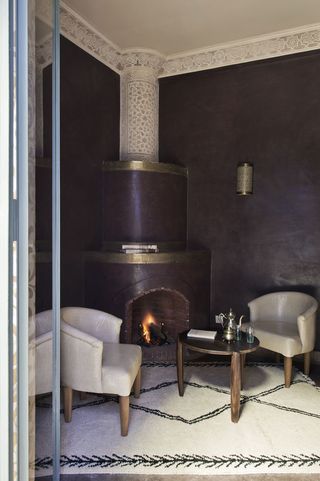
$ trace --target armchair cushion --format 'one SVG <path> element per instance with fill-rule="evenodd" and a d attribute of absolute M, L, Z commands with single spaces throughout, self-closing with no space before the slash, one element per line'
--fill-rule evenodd
<path fill-rule="evenodd" d="M 122 396 L 129 396 L 133 384 L 141 365 L 142 355 L 141 347 L 136 345 L 126 344 L 122 344 L 104 343 L 102 365 L 102 392 L 112 394 L 116 394 Z"/>

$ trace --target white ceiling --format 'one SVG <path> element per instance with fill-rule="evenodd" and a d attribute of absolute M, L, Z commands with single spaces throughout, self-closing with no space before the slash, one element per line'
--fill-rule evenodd
<path fill-rule="evenodd" d="M 200 49 L 211 46 L 232 41 L 237 41 L 250 37 L 299 27 L 320 22 L 320 0 L 90 0 L 63 0 L 69 6 L 106 37 L 122 49 L 131 48 L 146 48 L 156 50 L 166 55 L 170 55 L 195 49 Z"/>

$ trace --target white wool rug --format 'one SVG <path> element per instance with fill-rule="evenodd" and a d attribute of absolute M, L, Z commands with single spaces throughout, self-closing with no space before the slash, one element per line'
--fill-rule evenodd
<path fill-rule="evenodd" d="M 320 473 L 320 391 L 309 378 L 298 371 L 294 371 L 292 386 L 288 390 L 284 386 L 283 369 L 281 365 L 253 363 L 245 368 L 244 389 L 241 393 L 241 414 L 238 424 L 232 423 L 230 417 L 230 366 L 224 363 L 209 363 L 189 362 L 185 367 L 185 396 L 179 398 L 175 364 L 151 362 L 143 364 L 141 395 L 139 399 L 131 398 L 129 434 L 123 438 L 120 434 L 119 407 L 116 398 L 104 396 L 90 395 L 82 401 L 75 397 L 72 422 L 66 425 L 61 414 L 61 472 L 65 474 L 104 473 L 153 474 L 196 474 L 201 475 L 259 473 Z M 36 458 L 36 475 L 50 475 L 52 468 L 51 445 L 51 419 L 50 398 L 39 400 L 37 409 Z"/>

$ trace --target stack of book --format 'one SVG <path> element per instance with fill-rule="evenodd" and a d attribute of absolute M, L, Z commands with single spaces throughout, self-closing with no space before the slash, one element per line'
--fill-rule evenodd
<path fill-rule="evenodd" d="M 159 250 L 157 244 L 156 244 L 155 244 L 135 243 L 137 244 L 123 244 L 122 247 L 122 252 L 127 253 L 125 254 L 136 253 L 155 253 L 159 252 Z"/>

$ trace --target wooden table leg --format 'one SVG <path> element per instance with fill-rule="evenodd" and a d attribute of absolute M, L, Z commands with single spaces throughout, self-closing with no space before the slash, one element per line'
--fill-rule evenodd
<path fill-rule="evenodd" d="M 243 389 L 244 381 L 244 371 L 246 358 L 246 354 L 241 354 L 241 390 Z"/>
<path fill-rule="evenodd" d="M 177 373 L 179 395 L 182 396 L 184 395 L 184 360 L 183 345 L 180 340 L 178 335 L 176 347 L 177 348 L 176 353 Z"/>
<path fill-rule="evenodd" d="M 241 374 L 241 366 L 240 353 L 236 352 L 233 352 L 231 362 L 231 392 L 231 418 L 232 422 L 237 423 L 239 419 L 240 411 L 240 396 Z"/>

